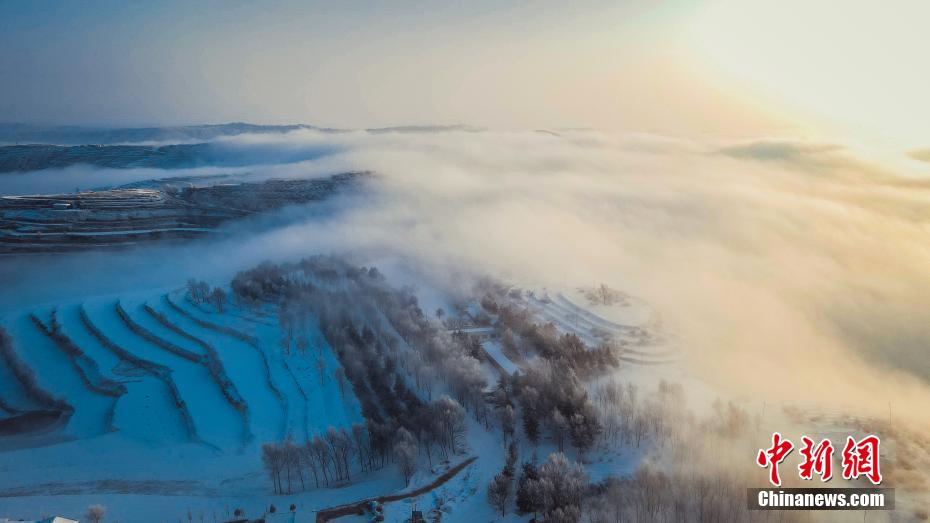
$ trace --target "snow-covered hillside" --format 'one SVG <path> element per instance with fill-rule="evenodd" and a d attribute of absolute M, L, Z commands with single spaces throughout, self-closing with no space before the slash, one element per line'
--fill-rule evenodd
<path fill-rule="evenodd" d="M 382 495 L 393 496 L 384 509 L 389 521 L 402 520 L 414 503 L 442 511 L 450 521 L 471 521 L 476 513 L 494 517 L 484 498 L 484 487 L 504 463 L 508 445 L 496 425 L 495 401 L 494 383 L 528 371 L 539 355 L 517 353 L 500 340 L 498 327 L 475 325 L 476 302 L 446 320 L 452 328 L 434 330 L 435 340 L 416 340 L 416 329 L 439 323 L 421 318 L 421 327 L 408 326 L 400 312 L 416 298 L 388 289 L 376 270 L 358 269 L 326 258 L 289 268 L 259 268 L 233 281 L 233 288 L 211 287 L 194 280 L 186 286 L 92 297 L 20 310 L 2 320 L 10 338 L 0 370 L 3 374 L 0 466 L 17 474 L 0 477 L 0 505 L 7 514 L 33 517 L 37 504 L 50 503 L 56 511 L 77 514 L 91 499 L 106 504 L 112 518 L 144 522 L 171 519 L 188 509 L 224 520 L 235 507 L 256 515 L 272 504 L 295 504 L 298 521 L 310 521 L 315 511 Z M 418 452 L 410 478 L 399 477 L 392 467 L 356 465 L 340 473 L 347 477 L 317 488 L 295 488 L 291 477 L 276 496 L 261 465 L 269 442 L 308 442 L 342 430 L 352 433 L 374 421 L 411 401 L 431 405 L 443 393 L 459 397 L 472 413 L 453 447 Z M 384 396 L 357 398 L 356 391 L 381 387 L 374 375 L 357 382 L 377 361 L 358 367 L 344 347 L 333 350 L 334 323 L 347 313 L 366 329 L 355 342 L 351 336 L 341 343 L 358 343 L 369 337 L 390 348 L 385 363 L 398 366 L 393 395 L 406 388 L 414 395 L 394 405 Z M 594 344 L 597 325 L 620 337 L 627 327 L 613 325 L 563 298 L 559 305 L 526 292 L 513 302 Z M 249 301 L 256 284 L 301 288 L 325 298 L 319 303 Z M 461 344 L 479 351 L 444 363 L 453 354 L 426 355 L 424 342 Z M 556 451 L 555 441 L 530 443 L 518 443 L 526 459 Z M 452 298 L 427 288 L 423 295 L 452 309 Z M 616 457 L 598 452 L 590 455 L 609 468 L 617 464 Z M 475 379 L 477 397 L 464 385 Z M 451 382 L 429 374 L 438 372 L 453 378 Z M 637 460 L 625 457 L 626 468 L 634 466 Z"/>
<path fill-rule="evenodd" d="M 359 405 L 350 388 L 339 389 L 333 377 L 340 366 L 321 336 L 307 353 L 280 354 L 280 330 L 273 316 L 230 306 L 222 313 L 191 302 L 183 292 L 161 292 L 100 297 L 24 311 L 3 321 L 12 339 L 11 349 L 16 361 L 32 371 L 38 395 L 19 380 L 6 360 L 1 364 L 3 423 L 12 428 L 11 419 L 23 419 L 15 433 L 0 438 L 0 468 L 17 473 L 0 475 L 0 505 L 5 513 L 28 515 L 50 494 L 64 494 L 55 500 L 68 507 L 67 496 L 91 491 L 109 502 L 113 516 L 128 521 L 160 521 L 172 511 L 179 513 L 191 502 L 168 499 L 150 516 L 135 520 L 128 510 L 137 506 L 133 496 L 172 496 L 205 497 L 196 503 L 217 509 L 241 500 L 254 511 L 264 503 L 247 502 L 264 488 L 263 478 L 255 477 L 260 443 L 288 438 L 302 441 L 331 427 L 348 427 L 361 421 Z M 42 392 L 70 408 L 52 425 L 24 415 L 54 409 Z"/>

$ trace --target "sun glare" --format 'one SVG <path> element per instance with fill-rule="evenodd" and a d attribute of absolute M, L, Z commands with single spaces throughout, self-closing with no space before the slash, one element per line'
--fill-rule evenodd
<path fill-rule="evenodd" d="M 930 2 L 908 1 L 886 3 L 801 1 L 770 2 L 759 0 L 721 0 L 708 6 L 695 19 L 690 44 L 707 73 L 770 104 L 775 104 L 793 116 L 826 133 L 841 133 L 853 138 L 884 141 L 901 145 L 922 144 L 930 133 L 930 104 L 926 100 L 930 87 L 930 67 L 926 66 L 926 54 L 930 47 L 930 34 L 923 25 L 930 16 Z"/>

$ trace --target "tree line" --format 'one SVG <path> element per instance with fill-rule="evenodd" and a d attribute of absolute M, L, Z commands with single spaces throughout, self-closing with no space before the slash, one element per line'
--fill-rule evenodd
<path fill-rule="evenodd" d="M 348 480 L 352 473 L 379 469 L 390 463 L 396 465 L 408 483 L 421 456 L 432 466 L 434 458 L 446 459 L 465 450 L 466 413 L 470 409 L 478 418 L 485 410 L 482 393 L 486 383 L 477 360 L 467 352 L 467 348 L 424 314 L 411 290 L 391 288 L 376 268 L 357 267 L 332 257 L 313 257 L 294 264 L 275 265 L 267 263 L 237 274 L 231 284 L 235 301 L 250 308 L 270 303 L 277 308 L 281 333 L 280 349 L 286 356 L 295 347 L 298 354 L 306 355 L 313 346 L 322 352 L 324 340 L 341 364 L 329 377 L 323 364 L 318 366 L 321 379 L 335 379 L 341 387 L 347 383 L 360 403 L 365 424 L 346 429 L 331 429 L 301 445 L 285 441 L 266 445 L 264 461 L 278 493 L 290 491 L 296 484 L 317 486 Z M 434 377 L 425 377 L 427 367 L 431 376 L 438 372 L 449 394 L 433 398 Z"/>

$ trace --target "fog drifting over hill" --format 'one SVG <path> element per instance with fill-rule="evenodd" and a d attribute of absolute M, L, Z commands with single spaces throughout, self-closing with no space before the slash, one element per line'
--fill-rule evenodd
<path fill-rule="evenodd" d="M 128 288 L 180 284 L 190 276 L 222 280 L 265 259 L 284 260 L 321 252 L 350 252 L 372 262 L 398 257 L 412 261 L 434 281 L 458 287 L 466 276 L 491 275 L 523 286 L 558 288 L 604 283 L 646 299 L 659 313 L 697 375 L 744 399 L 863 407 L 881 415 L 890 406 L 930 401 L 930 368 L 925 352 L 930 343 L 930 252 L 927 246 L 928 185 L 902 172 L 897 160 L 887 163 L 840 144 L 764 140 L 738 143 L 700 142 L 645 135 L 611 135 L 591 131 L 523 132 L 326 133 L 308 129 L 282 134 L 242 135 L 217 139 L 225 147 L 253 151 L 327 151 L 307 161 L 283 164 L 173 170 L 97 169 L 84 166 L 0 177 L 0 190 L 64 191 L 143 179 L 231 172 L 233 179 L 314 176 L 350 170 L 371 170 L 376 174 L 365 193 L 342 197 L 310 211 L 296 207 L 231 228 L 248 233 L 231 239 L 183 246 L 152 246 L 115 253 L 70 254 L 0 260 L 4 309 L 54 300 L 60 296 L 112 292 Z"/>

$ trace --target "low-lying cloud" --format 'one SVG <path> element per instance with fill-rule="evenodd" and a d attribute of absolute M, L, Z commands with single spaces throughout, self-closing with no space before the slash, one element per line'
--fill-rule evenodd
<path fill-rule="evenodd" d="M 756 401 L 808 403 L 886 413 L 889 403 L 904 405 L 930 402 L 930 357 L 930 248 L 926 239 L 930 205 L 930 187 L 843 146 L 763 142 L 734 144 L 706 143 L 655 136 L 618 136 L 587 131 L 539 132 L 351 133 L 330 134 L 304 130 L 281 135 L 251 135 L 223 139 L 225 145 L 262 143 L 264 147 L 319 148 L 335 151 L 324 158 L 288 165 L 249 168 L 253 176 L 299 176 L 353 170 L 376 171 L 368 191 L 304 210 L 291 208 L 259 226 L 240 224 L 241 238 L 178 247 L 152 246 L 141 251 L 148 261 L 159 255 L 172 262 L 141 263 L 140 251 L 63 255 L 22 266 L 15 260 L 0 261 L 0 278 L 17 278 L 10 288 L 27 301 L 52 300 L 55 293 L 105 292 L 183 282 L 189 276 L 222 278 L 263 259 L 291 259 L 316 252 L 348 251 L 372 260 L 401 257 L 426 268 L 433 280 L 452 275 L 488 273 L 527 286 L 557 288 L 605 283 L 647 299 L 662 316 L 695 373 L 733 396 Z"/>

